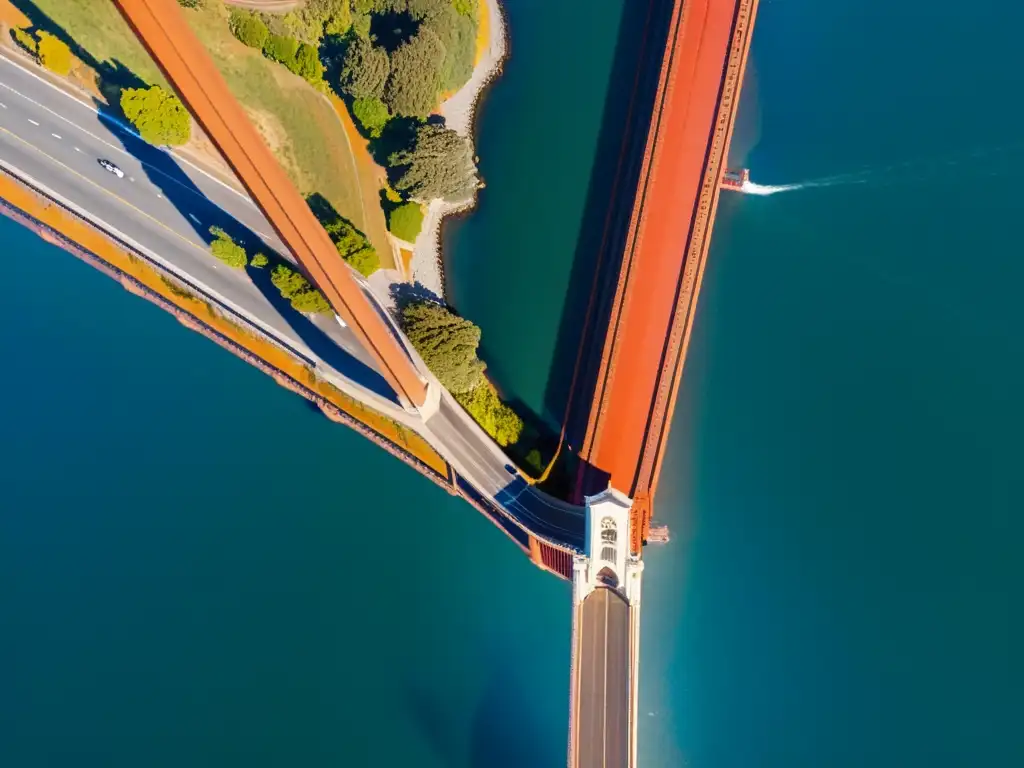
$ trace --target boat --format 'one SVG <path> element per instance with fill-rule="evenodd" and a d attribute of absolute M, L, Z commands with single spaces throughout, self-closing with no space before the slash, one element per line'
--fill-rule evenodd
<path fill-rule="evenodd" d="M 744 168 L 739 170 L 733 169 L 727 169 L 723 174 L 721 181 L 721 187 L 727 189 L 741 191 L 745 185 L 749 182 L 750 177 L 750 173 L 749 169 Z"/>

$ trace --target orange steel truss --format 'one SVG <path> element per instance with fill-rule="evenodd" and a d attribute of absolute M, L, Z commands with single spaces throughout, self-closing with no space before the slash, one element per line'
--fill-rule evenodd
<path fill-rule="evenodd" d="M 710 241 L 721 176 L 730 143 L 758 0 L 676 0 L 623 261 L 613 302 L 586 433 L 579 453 L 584 462 L 580 480 L 595 467 L 611 486 L 633 497 L 631 549 L 638 552 L 649 528 L 653 504 Z"/>
<path fill-rule="evenodd" d="M 224 157 L 298 263 L 376 361 L 383 376 L 402 400 L 416 407 L 424 405 L 428 387 L 391 328 L 337 252 L 330 239 L 269 150 L 230 91 L 205 49 L 190 29 L 175 0 L 114 0 L 115 4 L 196 119 Z"/>

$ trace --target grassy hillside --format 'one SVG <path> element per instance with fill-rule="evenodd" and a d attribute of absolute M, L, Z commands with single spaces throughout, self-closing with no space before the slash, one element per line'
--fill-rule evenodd
<path fill-rule="evenodd" d="M 185 12 L 191 26 L 206 46 L 229 85 L 304 197 L 316 191 L 329 199 L 336 209 L 363 231 L 367 231 L 367 217 L 359 181 L 347 136 L 330 103 L 300 78 L 236 41 L 227 27 L 227 11 L 220 3 L 210 3 L 206 9 Z M 36 28 L 49 30 L 67 42 L 77 56 L 106 84 L 100 88 L 110 97 L 117 88 L 143 83 L 164 84 L 159 71 L 109 0 L 0 0 L 0 17 L 12 18 L 11 7 L 18 9 Z M 381 228 L 371 226 L 367 232 L 381 257 L 383 267 L 391 266 L 391 250 L 387 242 L 376 242 L 375 231 Z"/>

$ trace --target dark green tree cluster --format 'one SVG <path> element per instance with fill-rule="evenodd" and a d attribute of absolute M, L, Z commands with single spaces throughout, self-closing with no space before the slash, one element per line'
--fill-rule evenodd
<path fill-rule="evenodd" d="M 259 15 L 233 8 L 229 18 L 229 27 L 233 35 L 244 44 L 249 47 L 260 49 L 266 44 L 270 34 L 269 28 Z"/>
<path fill-rule="evenodd" d="M 354 99 L 378 99 L 382 97 L 390 72 L 390 61 L 387 53 L 383 48 L 374 45 L 369 41 L 358 37 L 349 43 L 342 65 L 340 77 L 340 85 L 342 90 Z"/>
<path fill-rule="evenodd" d="M 342 259 L 363 275 L 368 277 L 380 268 L 379 256 L 364 234 L 349 221 L 340 215 L 327 199 L 317 193 L 309 197 L 307 201 L 311 209 L 330 237 Z"/>
<path fill-rule="evenodd" d="M 430 370 L 445 388 L 454 394 L 465 394 L 480 386 L 484 380 L 483 374 L 486 367 L 477 355 L 481 334 L 479 327 L 455 314 L 441 304 L 427 301 L 412 301 L 403 308 L 401 318 L 403 330 Z"/>
<path fill-rule="evenodd" d="M 478 358 L 478 348 L 481 336 L 479 327 L 460 317 L 444 306 L 431 301 L 412 301 L 401 310 L 401 323 L 407 336 L 430 370 L 490 436 L 502 446 L 511 445 L 520 439 L 524 426 L 523 421 L 509 406 L 502 402 L 494 388 L 484 375 L 486 365 Z"/>
<path fill-rule="evenodd" d="M 146 88 L 127 88 L 121 91 L 120 106 L 125 116 L 135 127 L 143 139 L 153 144 L 174 145 L 186 144 L 190 137 L 191 123 L 189 114 L 180 100 L 173 94 L 158 86 L 153 86 Z"/>
<path fill-rule="evenodd" d="M 425 123 L 417 128 L 412 145 L 407 149 L 392 154 L 389 161 L 395 175 L 394 188 L 413 200 L 427 203 L 433 199 L 441 199 L 452 202 L 461 202 L 470 198 L 480 185 L 469 141 L 451 129 Z"/>
<path fill-rule="evenodd" d="M 326 313 L 331 312 L 331 307 L 321 293 L 308 282 L 304 275 L 283 264 L 278 264 L 271 274 L 271 282 L 280 292 L 282 296 L 290 301 L 293 308 L 297 311 L 307 313 Z"/>
<path fill-rule="evenodd" d="M 460 0 L 458 7 L 450 0 L 353 0 L 353 23 L 354 37 L 345 54 L 340 85 L 343 91 L 354 98 L 382 98 L 392 114 L 425 118 L 436 108 L 443 93 L 457 89 L 467 82 L 473 71 L 478 20 L 475 0 Z M 374 41 L 374 23 L 413 31 L 390 51 L 384 45 Z"/>
<path fill-rule="evenodd" d="M 235 8 L 231 11 L 229 26 L 234 36 L 245 45 L 261 50 L 265 57 L 283 65 L 315 86 L 323 82 L 323 69 L 316 46 L 289 36 L 273 32 L 259 14 Z"/>

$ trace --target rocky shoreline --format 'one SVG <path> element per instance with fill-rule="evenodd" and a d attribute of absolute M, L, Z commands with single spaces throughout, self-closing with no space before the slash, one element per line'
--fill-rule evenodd
<path fill-rule="evenodd" d="M 474 117 L 481 97 L 489 84 L 500 74 L 508 49 L 505 18 L 499 0 L 480 0 L 488 15 L 488 41 L 469 81 L 458 91 L 442 103 L 439 112 L 445 119 L 446 125 L 473 142 Z M 444 299 L 444 269 L 441 239 L 441 225 L 446 216 L 468 211 L 476 206 L 476 196 L 471 199 L 457 203 L 435 200 L 427 207 L 421 231 L 416 241 L 411 262 L 411 279 L 418 285 L 434 294 L 440 299 Z"/>

